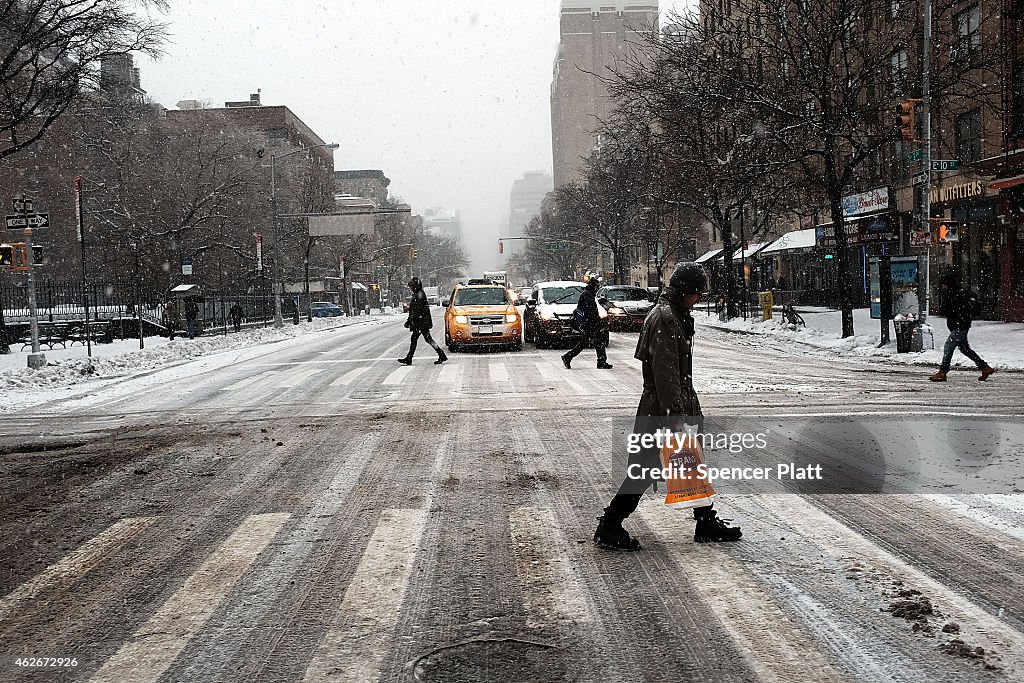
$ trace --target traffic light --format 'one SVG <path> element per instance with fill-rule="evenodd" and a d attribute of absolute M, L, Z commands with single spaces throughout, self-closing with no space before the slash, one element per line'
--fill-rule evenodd
<path fill-rule="evenodd" d="M 952 242 L 959 241 L 959 224 L 951 221 L 944 221 L 939 224 L 938 229 L 938 242 L 941 244 Z"/>
<path fill-rule="evenodd" d="M 897 105 L 896 109 L 897 115 L 897 125 L 900 131 L 900 136 L 903 140 L 914 141 L 917 139 L 916 130 L 916 107 L 920 100 L 916 99 L 909 99 Z"/>
<path fill-rule="evenodd" d="M 416 249 L 415 248 L 411 248 L 409 252 L 409 260 L 414 262 L 417 258 L 418 254 Z"/>
<path fill-rule="evenodd" d="M 0 245 L 0 266 L 12 266 L 14 263 L 14 247 L 10 245 Z"/>
<path fill-rule="evenodd" d="M 499 254 L 503 254 L 503 241 L 499 240 Z"/>

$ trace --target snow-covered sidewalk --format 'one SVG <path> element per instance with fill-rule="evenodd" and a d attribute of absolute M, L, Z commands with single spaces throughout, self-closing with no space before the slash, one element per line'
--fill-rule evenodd
<path fill-rule="evenodd" d="M 816 307 L 798 307 L 797 310 L 806 322 L 806 328 L 797 328 L 782 321 L 780 312 L 776 310 L 774 320 L 768 321 L 737 319 L 722 323 L 713 313 L 709 316 L 702 310 L 695 312 L 695 320 L 701 325 L 734 332 L 764 335 L 795 342 L 842 357 L 875 357 L 891 362 L 911 365 L 938 366 L 941 362 L 943 346 L 948 333 L 944 316 L 930 316 L 928 321 L 933 329 L 935 348 L 915 353 L 896 353 L 895 331 L 890 322 L 890 342 L 879 349 L 880 321 L 871 318 L 869 309 L 855 309 L 854 314 L 855 337 L 841 338 L 841 314 L 838 310 Z M 1024 370 L 1024 324 L 987 321 L 975 321 L 971 329 L 970 340 L 972 348 L 992 366 L 1003 370 Z M 958 351 L 953 356 L 953 367 L 974 368 L 973 364 Z"/>
<path fill-rule="evenodd" d="M 68 394 L 67 390 L 87 382 L 99 387 L 103 381 L 136 375 L 215 353 L 249 348 L 310 334 L 320 333 L 354 324 L 385 320 L 392 316 L 379 314 L 336 318 L 314 318 L 312 322 L 304 321 L 295 326 L 289 319 L 283 328 L 245 328 L 239 333 L 208 332 L 198 338 L 177 337 L 172 341 L 162 337 L 146 337 L 144 349 L 139 349 L 139 339 L 118 340 L 110 344 L 93 344 L 91 360 L 85 346 L 76 344 L 67 348 L 42 349 L 47 361 L 47 367 L 35 369 L 27 368 L 28 351 L 20 351 L 20 344 L 12 346 L 12 353 L 0 355 L 0 411 L 33 405 Z"/>

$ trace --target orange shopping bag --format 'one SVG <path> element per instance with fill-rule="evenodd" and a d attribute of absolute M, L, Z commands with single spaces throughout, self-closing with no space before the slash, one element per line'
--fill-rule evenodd
<path fill-rule="evenodd" d="M 667 439 L 660 450 L 662 466 L 669 472 L 665 482 L 667 491 L 665 501 L 666 506 L 677 508 L 693 508 L 711 505 L 716 495 L 714 488 L 706 478 L 702 478 L 697 470 L 697 466 L 704 463 L 704 455 L 700 444 L 693 434 L 675 432 Z"/>

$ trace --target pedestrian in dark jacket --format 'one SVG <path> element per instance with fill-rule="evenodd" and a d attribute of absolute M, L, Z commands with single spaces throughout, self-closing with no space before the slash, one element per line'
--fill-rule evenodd
<path fill-rule="evenodd" d="M 230 308 L 229 313 L 235 332 L 240 332 L 241 323 L 243 316 L 243 311 L 241 306 L 237 302 Z"/>
<path fill-rule="evenodd" d="M 656 428 L 681 429 L 685 417 L 700 417 L 703 413 L 692 382 L 692 348 L 695 326 L 691 311 L 708 285 L 702 266 L 691 262 L 681 262 L 676 266 L 667 288 L 663 290 L 656 305 L 647 316 L 638 340 L 635 357 L 642 362 L 643 388 L 633 432 L 644 433 Z M 622 521 L 635 511 L 643 494 L 655 482 L 651 477 L 633 478 L 627 476 L 601 517 L 594 535 L 594 542 L 603 547 L 619 550 L 639 550 L 641 545 L 622 528 Z M 741 539 L 742 531 L 718 518 L 712 505 L 693 509 L 696 521 L 695 541 L 734 541 Z M 640 464 L 641 470 L 662 468 L 658 448 L 649 448 L 630 455 L 629 464 Z"/>
<path fill-rule="evenodd" d="M 169 340 L 173 341 L 177 330 L 181 324 L 180 312 L 177 300 L 172 298 L 165 303 L 163 314 L 164 325 L 168 331 L 169 335 Z"/>
<path fill-rule="evenodd" d="M 981 373 L 979 380 L 984 381 L 995 372 L 969 345 L 968 334 L 980 303 L 976 293 L 960 285 L 951 266 L 946 266 L 940 280 L 940 287 L 944 295 L 944 305 L 949 335 L 945 344 L 943 359 L 939 371 L 931 376 L 930 380 L 936 382 L 945 382 L 950 369 L 953 353 L 958 348 L 966 356 L 976 364 Z"/>
<path fill-rule="evenodd" d="M 600 286 L 601 279 L 598 275 L 588 273 L 586 285 L 579 298 L 576 310 L 583 319 L 579 324 L 580 334 L 580 339 L 576 346 L 571 349 L 562 356 L 563 363 L 567 369 L 571 369 L 571 360 L 584 350 L 588 344 L 592 344 L 596 350 L 597 358 L 597 369 L 611 369 L 613 366 L 607 362 L 604 337 L 605 331 L 600 315 L 596 299 L 596 293 Z"/>
<path fill-rule="evenodd" d="M 196 323 L 199 312 L 198 301 L 193 297 L 185 299 L 185 309 L 186 331 L 189 339 L 194 339 L 196 332 Z"/>
<path fill-rule="evenodd" d="M 429 303 L 419 278 L 414 277 L 407 283 L 413 295 L 409 305 L 408 316 L 405 327 L 411 330 L 411 338 L 410 347 L 407 357 L 398 359 L 399 364 L 411 365 L 419 336 L 422 335 L 424 339 L 439 354 L 435 364 L 440 364 L 448 360 L 444 352 L 431 337 L 432 320 L 429 308 Z"/>

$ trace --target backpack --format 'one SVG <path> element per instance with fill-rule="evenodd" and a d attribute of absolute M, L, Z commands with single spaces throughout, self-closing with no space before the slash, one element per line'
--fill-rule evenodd
<path fill-rule="evenodd" d="M 588 320 L 586 314 L 582 309 L 577 307 L 573 312 L 572 327 L 579 329 L 583 329 L 587 324 Z"/>

